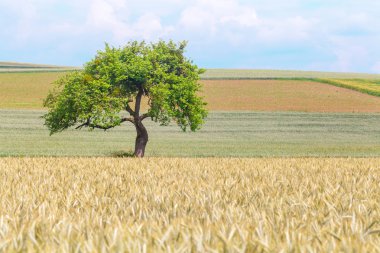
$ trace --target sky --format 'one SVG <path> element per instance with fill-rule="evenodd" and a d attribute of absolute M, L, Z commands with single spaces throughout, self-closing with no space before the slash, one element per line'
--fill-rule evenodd
<path fill-rule="evenodd" d="M 105 43 L 118 47 L 132 40 L 144 40 L 148 42 L 154 42 L 160 39 L 177 41 L 188 40 L 187 55 L 199 67 L 208 68 L 280 69 L 380 73 L 380 1 L 376 0 L 217 0 L 64 0 L 0 0 L 0 61 L 12 61 L 73 66 L 81 66 L 94 57 L 97 51 L 104 48 Z"/>

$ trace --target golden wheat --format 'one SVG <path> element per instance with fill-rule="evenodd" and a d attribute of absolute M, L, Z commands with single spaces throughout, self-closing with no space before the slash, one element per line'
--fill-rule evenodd
<path fill-rule="evenodd" d="M 380 252 L 380 159 L 325 159 L 319 158 L 299 159 L 247 159 L 209 158 L 205 159 L 175 158 L 120 159 L 116 158 L 0 158 L 0 252 L 174 252 Z"/>

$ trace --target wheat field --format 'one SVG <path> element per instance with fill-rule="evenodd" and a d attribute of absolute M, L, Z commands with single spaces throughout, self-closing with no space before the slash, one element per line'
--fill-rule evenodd
<path fill-rule="evenodd" d="M 380 158 L 361 159 L 357 158 L 278 158 L 242 159 L 234 158 L 170 158 L 124 159 L 118 158 L 0 158 L 0 252 L 306 252 L 380 252 L 380 204 L 378 200 L 380 193 Z"/>

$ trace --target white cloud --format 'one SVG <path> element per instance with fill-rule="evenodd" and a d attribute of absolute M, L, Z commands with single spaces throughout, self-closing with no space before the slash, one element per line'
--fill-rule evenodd
<path fill-rule="evenodd" d="M 262 26 L 258 30 L 257 38 L 260 40 L 272 43 L 286 42 L 291 41 L 303 41 L 311 37 L 318 22 L 317 20 L 313 19 L 308 19 L 301 16 L 292 17 L 283 19 L 266 19 L 261 22 Z"/>
<path fill-rule="evenodd" d="M 106 0 L 96 0 L 91 3 L 91 4 L 89 8 L 88 19 L 89 24 L 96 26 L 100 28 L 106 28 L 110 26 L 112 28 L 116 26 L 123 26 L 123 24 L 117 20 L 116 16 L 116 6 L 112 6 L 112 4 Z"/>
<path fill-rule="evenodd" d="M 298 0 L 281 1 L 277 0 L 257 1 L 241 0 L 66 0 L 0 0 L 0 37 L 8 39 L 0 41 L 0 58 L 25 57 L 24 62 L 37 52 L 43 58 L 47 47 L 53 52 L 57 50 L 57 56 L 64 54 L 59 49 L 64 48 L 67 55 L 72 54 L 71 59 L 78 57 L 77 62 L 85 62 L 105 41 L 116 46 L 133 39 L 153 41 L 159 38 L 180 40 L 185 39 L 189 40 L 189 50 L 194 60 L 206 58 L 205 62 L 227 67 L 242 66 L 247 62 L 247 67 L 252 67 L 252 61 L 260 67 L 261 62 L 265 67 L 294 68 L 302 68 L 306 66 L 316 66 L 320 69 L 352 71 L 379 71 L 380 22 L 377 11 L 380 7 L 380 2 L 365 0 L 359 2 L 355 0 L 332 0 L 328 2 L 321 0 L 306 1 Z M 46 54 L 47 58 L 60 59 Z M 64 62 L 67 66 L 73 63 Z"/>
<path fill-rule="evenodd" d="M 359 63 L 368 65 L 367 64 L 370 60 L 370 56 L 366 45 L 355 39 L 350 39 L 339 37 L 333 37 L 331 41 L 331 49 L 333 53 L 336 57 L 336 61 L 332 63 L 330 68 L 337 71 L 349 72 L 354 70 L 354 66 Z"/>
<path fill-rule="evenodd" d="M 132 39 L 137 39 L 154 40 L 163 37 L 174 29 L 169 26 L 167 27 L 162 25 L 160 17 L 152 13 L 144 13 L 135 21 L 130 21 L 129 14 L 128 16 L 129 11 L 127 2 L 120 0 L 96 0 L 91 3 L 86 25 L 90 29 L 103 32 L 111 32 L 115 43 L 125 43 L 125 41 Z"/>
<path fill-rule="evenodd" d="M 256 11 L 252 8 L 242 8 L 244 9 L 240 10 L 240 14 L 236 13 L 235 15 L 228 15 L 221 17 L 220 21 L 224 24 L 227 23 L 235 23 L 238 25 L 245 27 L 253 27 L 259 24 L 258 17 L 257 19 Z"/>
<path fill-rule="evenodd" d="M 25 41 L 33 35 L 33 26 L 38 18 L 38 12 L 36 6 L 30 1 L 19 2 L 15 1 L 3 0 L 5 1 L 0 3 L 0 8 L 8 9 L 14 19 L 12 23 L 13 23 L 14 27 L 12 27 L 13 33 L 17 41 L 17 44 Z M 14 31 L 18 31 L 15 34 Z"/>
<path fill-rule="evenodd" d="M 146 13 L 138 19 L 136 23 L 133 24 L 133 29 L 135 37 L 140 37 L 146 40 L 154 40 L 162 38 L 174 31 L 174 27 L 170 26 L 163 26 L 161 22 L 160 17 L 152 13 Z"/>
<path fill-rule="evenodd" d="M 210 32 L 214 33 L 223 31 L 228 26 L 232 26 L 240 28 L 243 27 L 255 27 L 259 22 L 254 8 L 250 6 L 241 5 L 237 0 L 199 0 L 182 11 L 180 21 L 179 19 L 179 24 L 186 29 L 193 30 L 200 32 Z"/>

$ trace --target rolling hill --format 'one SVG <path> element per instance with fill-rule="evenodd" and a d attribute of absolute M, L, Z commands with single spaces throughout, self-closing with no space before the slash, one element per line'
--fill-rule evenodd
<path fill-rule="evenodd" d="M 210 113 L 205 125 L 200 132 L 184 134 L 174 125 L 162 128 L 151 122 L 147 122 L 151 138 L 148 151 L 151 156 L 247 156 L 380 156 L 380 147 L 378 126 L 380 121 L 380 88 L 378 75 L 339 73 L 340 79 L 336 79 L 332 73 L 292 71 L 292 73 L 284 71 L 234 70 L 209 70 L 202 77 L 203 90 L 202 94 L 207 102 Z M 37 155 L 69 156 L 76 155 L 95 156 L 112 155 L 117 151 L 125 151 L 126 143 L 133 143 L 134 131 L 133 126 L 125 125 L 105 133 L 101 131 L 76 131 L 72 130 L 50 137 L 41 117 L 44 113 L 42 102 L 49 90 L 53 87 L 52 83 L 71 69 L 67 67 L 10 63 L 2 63 L 3 70 L 12 68 L 17 70 L 0 73 L 0 138 L 3 142 L 0 146 L 0 156 Z"/>
<path fill-rule="evenodd" d="M 202 94 L 208 103 L 208 109 L 212 111 L 291 111 L 314 112 L 380 112 L 380 74 L 318 72 L 275 70 L 261 70 L 209 69 L 201 76 L 203 87 Z M 12 62 L 0 62 L 0 108 L 15 109 L 41 109 L 43 100 L 46 96 L 49 90 L 53 87 L 52 83 L 66 72 L 80 68 L 72 67 Z"/>
<path fill-rule="evenodd" d="M 216 69 L 208 68 L 205 73 L 201 75 L 201 78 L 205 80 L 213 80 L 217 79 L 226 80 L 268 79 L 281 78 L 291 79 L 300 78 L 311 78 L 356 79 L 380 79 L 380 74 L 360 73 L 327 72 L 317 71 L 284 70 L 258 69 Z M 43 72 L 48 71 L 64 71 L 81 69 L 81 67 L 73 66 L 64 66 L 41 64 L 28 63 L 12 62 L 0 61 L 0 72 L 35 72 L 39 71 Z"/>
<path fill-rule="evenodd" d="M 380 79 L 380 74 L 358 73 L 331 72 L 311 71 L 289 70 L 274 70 L 266 69 L 268 70 L 245 69 L 207 69 L 205 73 L 202 75 L 202 79 L 209 79 L 213 80 L 217 79 L 226 80 L 237 80 L 241 79 L 245 80 L 250 79 L 283 79 L 281 78 L 290 79 L 316 78 L 341 79 Z"/>
<path fill-rule="evenodd" d="M 62 66 L 51 65 L 41 64 L 26 63 L 12 62 L 8 62 L 0 61 L 0 72 L 40 72 L 61 71 L 67 71 L 76 69 L 80 69 L 78 67 Z"/>

